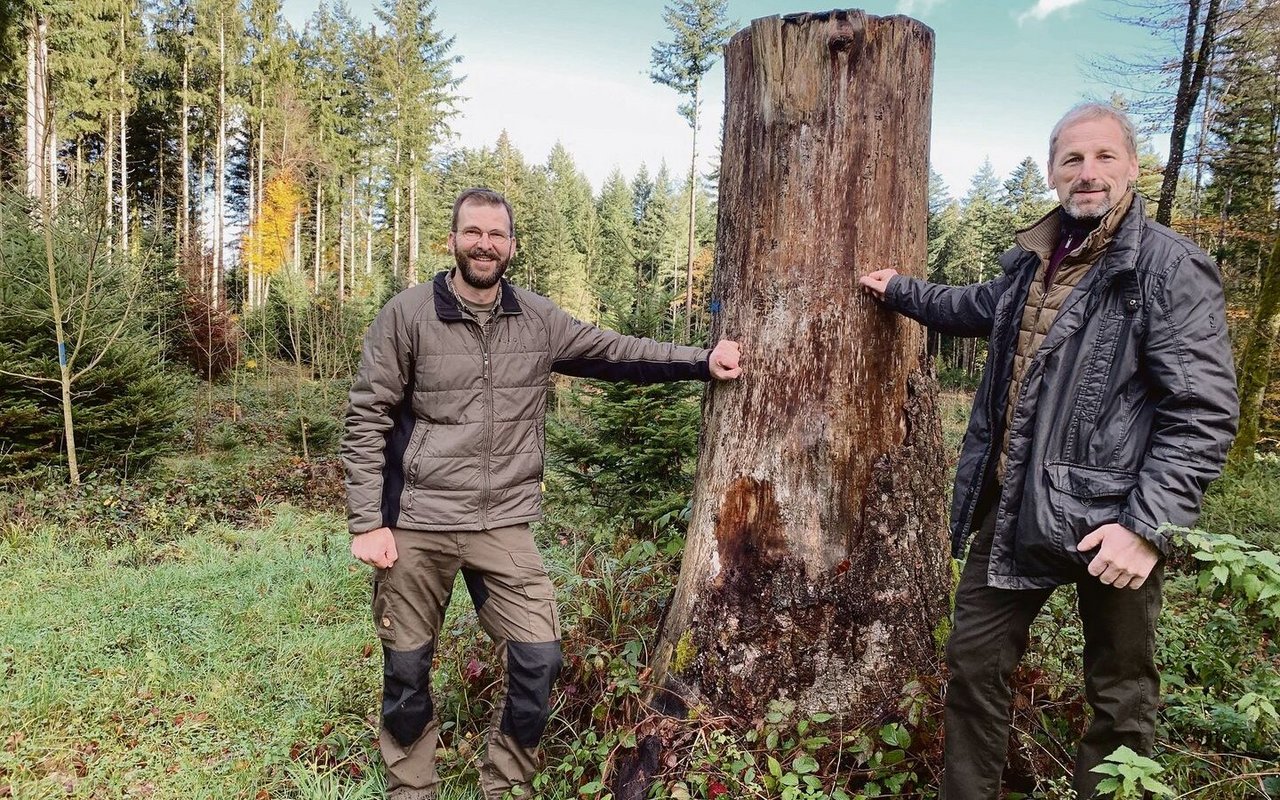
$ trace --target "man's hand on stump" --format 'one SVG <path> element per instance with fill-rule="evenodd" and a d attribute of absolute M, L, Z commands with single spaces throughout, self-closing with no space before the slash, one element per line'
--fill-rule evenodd
<path fill-rule="evenodd" d="M 730 340 L 719 340 L 711 352 L 709 358 L 709 368 L 712 378 L 716 380 L 735 380 L 741 375 L 741 350 L 738 342 Z"/>
<path fill-rule="evenodd" d="M 899 273 L 894 269 L 888 268 L 875 271 L 859 277 L 859 284 L 878 301 L 883 301 L 891 278 Z"/>

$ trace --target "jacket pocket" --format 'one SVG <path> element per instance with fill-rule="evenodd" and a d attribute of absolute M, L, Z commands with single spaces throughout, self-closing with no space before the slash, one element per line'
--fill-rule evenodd
<path fill-rule="evenodd" d="M 1058 524 L 1054 526 L 1053 539 L 1058 546 L 1074 554 L 1076 544 L 1086 535 L 1102 525 L 1117 521 L 1121 507 L 1137 482 L 1137 472 L 1074 464 L 1066 462 L 1052 462 L 1046 465 L 1050 501 Z M 1093 557 L 1081 555 L 1086 561 Z"/>
<path fill-rule="evenodd" d="M 405 471 L 407 488 L 416 488 L 421 472 L 421 459 L 430 431 L 430 427 L 422 421 L 417 420 L 406 451 Z"/>

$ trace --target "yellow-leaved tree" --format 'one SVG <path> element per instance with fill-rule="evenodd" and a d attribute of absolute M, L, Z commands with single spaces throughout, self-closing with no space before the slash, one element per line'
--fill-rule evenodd
<path fill-rule="evenodd" d="M 241 242 L 241 262 L 246 268 L 248 301 L 249 307 L 259 307 L 265 302 L 271 276 L 280 271 L 291 259 L 296 223 L 301 212 L 302 196 L 291 170 L 282 170 L 270 178 L 264 188 L 263 199 L 258 216 L 252 221 Z"/>

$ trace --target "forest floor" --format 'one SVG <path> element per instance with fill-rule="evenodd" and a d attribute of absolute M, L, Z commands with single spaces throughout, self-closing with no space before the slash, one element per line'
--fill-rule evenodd
<path fill-rule="evenodd" d="M 369 570 L 349 557 L 336 440 L 343 390 L 330 386 L 301 398 L 285 383 L 274 386 L 217 387 L 191 425 L 186 453 L 169 458 L 143 477 L 91 476 L 77 489 L 54 485 L 21 488 L 0 502 L 0 798 L 300 798 L 380 798 L 383 786 L 375 748 L 382 659 L 368 619 Z M 548 763 L 538 797 L 602 796 L 603 766 L 617 749 L 634 745 L 647 650 L 679 564 L 649 544 L 584 529 L 556 510 L 536 532 L 559 593 L 567 659 L 548 736 Z M 1163 633 L 1167 691 L 1174 693 L 1160 720 L 1166 782 L 1184 797 L 1266 797 L 1280 738 L 1280 663 L 1273 620 L 1201 584 L 1195 560 L 1172 564 Z M 1080 638 L 1067 591 L 1056 595 L 1036 628 L 1032 655 L 1021 671 L 1013 776 L 1060 774 L 1084 717 L 1078 682 Z M 475 757 L 499 685 L 493 657 L 463 591 L 457 591 L 446 620 L 432 685 L 443 731 L 441 800 L 475 799 Z M 846 797 L 807 785 L 804 729 L 770 719 L 744 738 L 705 721 L 684 741 L 696 767 L 664 783 L 663 797 L 772 797 L 716 787 L 760 785 L 779 762 L 776 787 L 797 774 L 795 798 Z M 936 691 L 897 721 L 878 721 L 880 738 L 904 740 L 865 758 L 861 785 L 883 796 L 926 796 L 936 770 L 936 742 L 919 710 L 936 710 Z M 1280 464 L 1266 461 L 1253 473 L 1219 484 L 1207 502 L 1203 527 L 1276 550 L 1280 541 Z M 312 426 L 305 459 L 287 434 L 288 410 L 303 401 L 333 424 Z M 968 395 L 945 392 L 942 406 L 948 444 L 957 445 L 967 416 Z M 1032 796 L 1065 797 L 1050 779 Z M 830 738 L 811 749 L 821 759 Z"/>

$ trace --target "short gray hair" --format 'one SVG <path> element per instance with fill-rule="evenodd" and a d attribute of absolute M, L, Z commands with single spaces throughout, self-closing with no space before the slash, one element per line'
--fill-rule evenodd
<path fill-rule="evenodd" d="M 1065 113 L 1053 128 L 1049 142 L 1049 164 L 1052 169 L 1060 135 L 1068 127 L 1082 121 L 1105 118 L 1115 121 L 1121 128 L 1130 155 L 1137 161 L 1137 139 L 1134 125 L 1124 110 L 1109 104 L 1096 102 L 1087 102 L 1075 106 Z"/>

